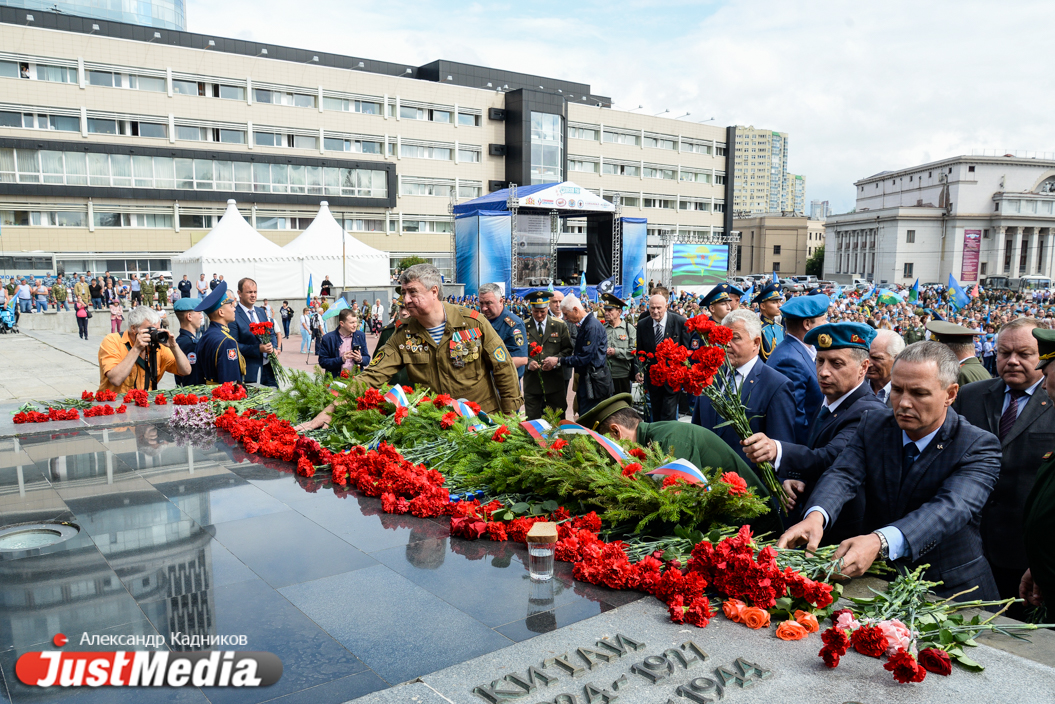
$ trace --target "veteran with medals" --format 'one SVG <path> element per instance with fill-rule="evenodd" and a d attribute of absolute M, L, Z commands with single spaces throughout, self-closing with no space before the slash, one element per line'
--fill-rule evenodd
<path fill-rule="evenodd" d="M 442 280 L 438 269 L 430 264 L 417 264 L 400 274 L 403 301 L 410 318 L 399 322 L 384 347 L 377 347 L 369 366 L 355 378 L 373 388 L 381 388 L 399 370 L 406 369 L 411 384 L 423 384 L 438 394 L 442 393 L 476 403 L 486 412 L 516 413 L 522 403 L 516 369 L 507 349 L 486 319 L 477 312 L 442 301 Z M 316 429 L 329 423 L 332 404 L 312 420 L 297 426 L 298 431 Z"/>
<path fill-rule="evenodd" d="M 480 311 L 488 320 L 505 345 L 517 370 L 518 377 L 522 378 L 528 361 L 525 324 L 522 319 L 505 307 L 501 289 L 496 283 L 480 284 L 478 296 Z"/>
<path fill-rule="evenodd" d="M 569 355 L 573 350 L 569 329 L 565 321 L 549 315 L 551 294 L 547 291 L 539 290 L 529 294 L 526 298 L 531 310 L 531 318 L 527 324 L 527 341 L 542 346 L 541 357 L 561 357 Z M 524 380 L 525 409 L 528 421 L 541 418 L 544 408 L 552 408 L 563 413 L 567 411 L 567 386 L 561 368 L 543 371 L 539 361 L 530 358 Z"/>
<path fill-rule="evenodd" d="M 229 328 L 234 323 L 236 299 L 228 294 L 226 282 L 221 281 L 206 298 L 201 301 L 194 310 L 206 314 L 211 323 L 197 343 L 195 367 L 200 367 L 201 378 L 207 385 L 217 385 L 227 382 L 243 383 L 246 363 L 239 350 L 238 343 Z"/>

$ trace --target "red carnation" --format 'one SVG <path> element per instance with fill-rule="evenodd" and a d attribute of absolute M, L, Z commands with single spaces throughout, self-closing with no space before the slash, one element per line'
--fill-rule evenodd
<path fill-rule="evenodd" d="M 862 625 L 863 626 L 852 633 L 851 638 L 851 643 L 856 651 L 867 656 L 878 658 L 886 651 L 888 644 L 887 638 L 878 626 Z"/>
<path fill-rule="evenodd" d="M 433 398 L 432 402 L 436 408 L 442 408 L 448 406 L 453 405 L 453 399 L 450 395 L 446 394 L 438 394 Z"/>
<path fill-rule="evenodd" d="M 94 393 L 84 390 L 81 397 L 82 400 L 90 402 L 94 401 Z"/>
<path fill-rule="evenodd" d="M 442 416 L 440 425 L 442 429 L 448 429 L 452 427 L 457 417 L 457 415 L 452 411 L 446 413 Z"/>
<path fill-rule="evenodd" d="M 720 481 L 729 485 L 729 494 L 734 496 L 739 495 L 744 495 L 748 494 L 748 489 L 746 481 L 735 472 L 726 472 L 721 475 Z"/>
<path fill-rule="evenodd" d="M 927 670 L 920 666 L 914 657 L 903 648 L 899 648 L 897 652 L 889 658 L 888 662 L 884 665 L 884 669 L 892 672 L 895 679 L 899 683 L 922 682 L 926 675 Z"/>
<path fill-rule="evenodd" d="M 846 653 L 850 645 L 850 639 L 844 630 L 835 627 L 831 627 L 823 632 L 821 638 L 823 643 L 841 655 Z"/>
<path fill-rule="evenodd" d="M 557 438 L 559 439 L 554 440 L 549 447 L 550 450 L 554 450 L 558 451 L 564 448 L 568 444 L 567 441 L 562 438 Z"/>
<path fill-rule="evenodd" d="M 494 433 L 492 436 L 492 440 L 498 442 L 504 442 L 506 436 L 510 434 L 510 431 L 506 425 L 501 425 Z"/>
<path fill-rule="evenodd" d="M 127 406 L 124 404 L 120 404 L 122 405 L 119 405 L 115 412 L 115 413 L 120 414 L 125 414 L 127 411 Z"/>
<path fill-rule="evenodd" d="M 684 622 L 685 616 L 684 598 L 679 594 L 671 598 L 668 602 L 668 611 L 671 621 L 676 624 L 680 624 Z"/>
<path fill-rule="evenodd" d="M 622 472 L 622 476 L 634 478 L 632 476 L 643 469 L 640 463 L 635 462 L 627 465 L 623 468 Z"/>
<path fill-rule="evenodd" d="M 632 456 L 640 460 L 647 460 L 647 454 L 644 449 L 640 448 L 632 448 L 627 452 Z"/>
<path fill-rule="evenodd" d="M 396 425 L 401 425 L 402 421 L 406 418 L 410 411 L 405 407 L 398 407 L 395 412 L 394 417 L 394 421 Z"/>
<path fill-rule="evenodd" d="M 839 651 L 835 650 L 828 645 L 824 645 L 818 654 L 823 660 L 826 666 L 830 668 L 835 668 L 839 665 L 841 654 Z"/>
<path fill-rule="evenodd" d="M 486 524 L 486 528 L 488 535 L 492 541 L 498 542 L 502 542 L 508 539 L 504 525 L 499 522 L 490 522 Z"/>
<path fill-rule="evenodd" d="M 470 401 L 466 401 L 466 404 L 474 414 L 478 414 L 482 411 L 480 405 L 474 402 Z"/>
<path fill-rule="evenodd" d="M 675 476 L 667 476 L 663 481 L 662 488 L 667 488 L 676 484 L 678 480 Z"/>
<path fill-rule="evenodd" d="M 948 676 L 952 669 L 950 656 L 943 650 L 932 648 L 927 648 L 920 651 L 918 659 L 919 664 L 927 671 L 944 676 Z"/>

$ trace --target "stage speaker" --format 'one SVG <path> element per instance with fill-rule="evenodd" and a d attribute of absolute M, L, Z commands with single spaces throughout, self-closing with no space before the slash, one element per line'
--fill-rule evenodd
<path fill-rule="evenodd" d="M 506 110 L 499 108 L 489 108 L 488 113 L 488 118 L 491 120 L 500 121 L 504 121 L 506 117 Z"/>
<path fill-rule="evenodd" d="M 586 240 L 587 252 L 586 278 L 588 283 L 596 284 L 612 276 L 613 270 L 613 215 L 609 213 L 595 213 L 587 216 Z"/>
<path fill-rule="evenodd" d="M 499 180 L 488 180 L 488 186 L 489 192 L 494 192 L 503 189 L 507 187 L 507 182 Z"/>
<path fill-rule="evenodd" d="M 488 152 L 490 156 L 506 156 L 507 152 L 506 144 L 489 144 L 489 152 Z"/>

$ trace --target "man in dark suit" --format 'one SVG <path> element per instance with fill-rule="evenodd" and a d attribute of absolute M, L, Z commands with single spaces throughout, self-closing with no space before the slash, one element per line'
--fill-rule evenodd
<path fill-rule="evenodd" d="M 690 348 L 690 334 L 685 327 L 685 318 L 669 310 L 666 296 L 661 292 L 652 294 L 649 300 L 649 317 L 639 320 L 637 326 L 637 337 L 639 353 L 654 354 L 658 345 L 665 339 L 671 339 L 687 348 Z M 644 383 L 651 402 L 652 422 L 678 419 L 678 409 L 682 391 L 674 392 L 670 385 L 654 386 L 648 376 L 648 361 L 643 372 L 638 374 L 637 379 L 639 383 Z"/>
<path fill-rule="evenodd" d="M 760 318 L 749 309 L 739 309 L 728 314 L 722 324 L 732 330 L 733 337 L 727 348 L 727 360 L 734 371 L 735 380 L 754 433 L 762 433 L 776 441 L 791 443 L 795 441 L 794 419 L 796 411 L 791 382 L 785 377 L 763 363 L 759 355 L 762 335 Z M 692 422 L 716 433 L 742 458 L 748 461 L 739 436 L 731 426 L 717 427 L 726 421 L 714 408 L 705 394 L 697 397 Z M 735 382 L 732 378 L 724 383 Z"/>
<path fill-rule="evenodd" d="M 357 365 L 362 370 L 369 364 L 370 360 L 365 334 L 359 327 L 359 319 L 351 309 L 346 308 L 339 311 L 337 328 L 323 336 L 318 345 L 319 365 L 333 376 L 338 378 L 344 369 L 350 369 Z"/>
<path fill-rule="evenodd" d="M 529 294 L 526 298 L 531 310 L 531 318 L 525 322 L 529 349 L 532 343 L 542 346 L 541 357 L 562 357 L 572 353 L 573 349 L 567 324 L 562 320 L 549 315 L 550 293 L 540 290 Z M 554 408 L 564 413 L 567 409 L 567 385 L 561 368 L 543 372 L 539 361 L 534 358 L 529 358 L 523 380 L 526 416 L 528 420 L 541 419 L 544 408 Z"/>
<path fill-rule="evenodd" d="M 807 333 L 805 342 L 817 348 L 816 366 L 818 381 L 825 398 L 812 423 L 807 445 L 775 441 L 760 432 L 743 442 L 746 457 L 756 463 L 770 460 L 780 476 L 793 508 L 790 518 L 794 521 L 800 520 L 817 480 L 827 470 L 856 433 L 859 422 L 865 412 L 886 407 L 871 391 L 865 376 L 866 370 L 870 368 L 869 349 L 877 332 L 868 325 L 853 322 L 821 325 Z M 860 491 L 842 511 L 841 519 L 825 532 L 825 541 L 830 545 L 860 534 L 865 505 L 864 494 Z"/>
<path fill-rule="evenodd" d="M 781 306 L 780 310 L 786 329 L 786 337 L 775 348 L 766 361 L 767 365 L 787 377 L 793 384 L 796 407 L 802 411 L 796 418 L 796 444 L 807 444 L 810 424 L 821 404 L 823 395 L 818 384 L 815 359 L 816 353 L 814 348 L 804 342 L 805 336 L 811 329 L 827 322 L 827 312 L 831 301 L 823 293 L 792 298 Z"/>
<path fill-rule="evenodd" d="M 1017 597 L 1020 578 L 1028 566 L 1024 545 L 1023 522 L 1026 500 L 1032 488 L 1043 457 L 1055 447 L 1055 411 L 1043 383 L 1043 372 L 1037 368 L 1040 360 L 1037 341 L 1032 332 L 1039 324 L 1034 318 L 1019 318 L 1003 326 L 997 338 L 997 378 L 974 382 L 962 388 L 953 407 L 970 423 L 1000 437 L 1002 454 L 1000 475 L 982 515 L 981 533 L 986 555 L 993 569 L 1001 598 Z"/>
<path fill-rule="evenodd" d="M 823 473 L 812 494 L 803 521 L 791 527 L 777 540 L 780 549 L 805 544 L 812 551 L 821 543 L 827 525 L 838 520 L 843 507 L 859 490 L 865 493 L 866 508 L 863 522 L 865 533 L 842 542 L 834 556 L 843 559 L 842 573 L 851 578 L 864 574 L 877 557 L 911 568 L 929 563 L 924 579 L 943 582 L 936 592 L 944 597 L 978 586 L 969 599 L 996 599 L 997 588 L 984 554 L 979 528 L 982 510 L 1000 473 L 1000 447 L 995 435 L 975 427 L 950 408 L 957 395 L 958 360 L 946 346 L 928 340 L 908 347 L 895 360 L 892 379 L 893 409 L 870 410 L 864 415 L 854 436 L 829 470 Z"/>
<path fill-rule="evenodd" d="M 579 327 L 572 355 L 546 357 L 543 361 L 543 371 L 549 371 L 557 367 L 572 367 L 578 375 L 577 398 L 579 413 L 586 413 L 600 402 L 614 394 L 610 370 L 606 362 L 607 336 L 603 325 L 596 318 L 592 312 L 586 312 L 578 298 L 574 296 L 568 296 L 561 302 L 561 309 L 569 323 Z"/>
<path fill-rule="evenodd" d="M 894 360 L 906 345 L 905 340 L 897 333 L 891 330 L 882 329 L 877 331 L 876 335 L 871 344 L 869 355 L 870 362 L 866 375 L 871 389 L 879 400 L 890 408 L 891 372 Z"/>
<path fill-rule="evenodd" d="M 277 334 L 272 329 L 271 342 L 263 344 L 250 331 L 250 324 L 268 322 L 266 311 L 261 307 L 255 307 L 257 296 L 257 283 L 249 278 L 242 278 L 238 283 L 238 292 L 239 303 L 236 307 L 234 322 L 230 326 L 230 332 L 237 341 L 240 351 L 246 362 L 245 383 L 257 383 L 268 386 L 278 387 L 268 357 L 278 345 Z"/>

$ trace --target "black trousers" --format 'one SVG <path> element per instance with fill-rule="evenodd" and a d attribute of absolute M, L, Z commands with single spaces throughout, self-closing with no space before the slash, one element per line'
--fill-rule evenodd
<path fill-rule="evenodd" d="M 134 305 L 142 305 L 142 291 L 131 291 L 131 303 Z"/>
<path fill-rule="evenodd" d="M 86 340 L 88 339 L 88 319 L 85 317 L 77 317 L 76 319 L 78 324 L 79 334 L 80 337 Z"/>
<path fill-rule="evenodd" d="M 551 408 L 559 410 L 563 415 L 567 410 L 567 397 L 566 390 L 561 390 L 543 394 L 537 393 L 525 393 L 525 402 L 526 420 L 532 420 L 542 418 L 544 408 Z"/>
<path fill-rule="evenodd" d="M 631 393 L 632 389 L 632 380 L 628 377 L 624 378 L 613 378 L 614 394 Z"/>
<path fill-rule="evenodd" d="M 648 390 L 652 412 L 652 422 L 672 420 L 678 420 L 679 403 L 682 392 L 675 394 L 671 393 L 664 387 L 658 387 L 648 384 Z"/>

